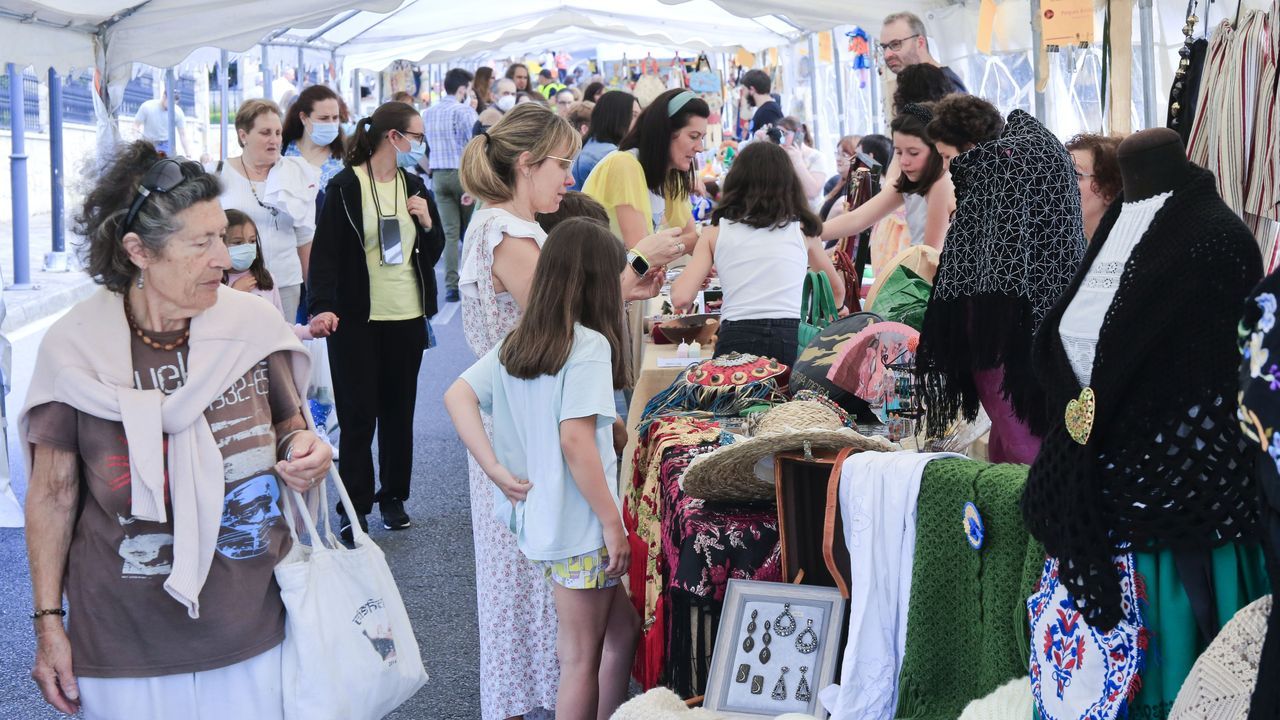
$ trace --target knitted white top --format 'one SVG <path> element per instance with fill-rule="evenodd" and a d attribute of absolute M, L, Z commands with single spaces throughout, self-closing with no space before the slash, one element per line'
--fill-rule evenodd
<path fill-rule="evenodd" d="M 1072 300 L 1063 314 L 1059 327 L 1059 332 L 1065 352 L 1079 382 L 1084 386 L 1090 385 L 1096 349 L 1102 324 L 1111 305 L 1131 253 L 1146 232 L 1155 216 L 1173 193 L 1169 192 L 1139 201 L 1124 203 L 1120 214 Z"/>

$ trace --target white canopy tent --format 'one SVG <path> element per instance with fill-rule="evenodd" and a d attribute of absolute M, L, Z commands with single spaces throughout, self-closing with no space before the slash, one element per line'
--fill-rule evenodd
<path fill-rule="evenodd" d="M 160 67 L 177 65 L 199 48 L 219 48 L 239 54 L 265 42 L 275 45 L 302 45 L 338 57 L 347 68 L 382 69 L 397 59 L 431 63 L 529 43 L 541 45 L 558 34 L 607 42 L 659 43 L 694 50 L 758 49 L 776 45 L 805 33 L 851 23 L 873 26 L 888 12 L 904 9 L 922 11 L 947 3 L 933 0 L 901 0 L 855 4 L 825 0 L 493 0 L 478 5 L 423 0 L 51 0 L 0 0 L 0 33 L 5 61 L 64 69 L 94 67 L 110 77 L 134 61 Z"/>

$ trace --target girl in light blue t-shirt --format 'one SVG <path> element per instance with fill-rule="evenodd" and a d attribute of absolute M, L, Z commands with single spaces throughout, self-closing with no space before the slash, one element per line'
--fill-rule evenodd
<path fill-rule="evenodd" d="M 495 485 L 493 513 L 515 534 L 522 553 L 545 570 L 560 619 L 572 618 L 557 628 L 557 653 L 562 667 L 556 706 L 557 718 L 607 718 L 625 699 L 639 631 L 639 617 L 620 584 L 631 560 L 614 481 L 617 471 L 613 427 L 615 418 L 614 391 L 629 383 L 621 350 L 623 333 L 620 275 L 625 269 L 625 252 L 607 227 L 597 221 L 577 217 L 558 224 L 542 246 L 523 317 L 507 338 L 464 373 L 445 394 L 445 403 L 461 439 Z M 492 415 L 493 440 L 485 432 L 480 411 Z"/>

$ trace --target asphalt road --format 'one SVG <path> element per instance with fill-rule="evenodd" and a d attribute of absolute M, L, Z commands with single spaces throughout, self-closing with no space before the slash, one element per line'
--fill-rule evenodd
<path fill-rule="evenodd" d="M 442 393 L 473 358 L 463 339 L 460 316 L 451 304 L 434 324 L 439 346 L 426 352 L 419 381 L 415 436 L 416 445 L 412 496 L 405 505 L 413 520 L 413 528 L 395 533 L 382 530 L 376 510 L 371 517 L 371 535 L 385 552 L 407 606 L 431 681 L 412 699 L 388 717 L 398 720 L 474 720 L 479 718 L 474 564 L 465 455 L 442 405 Z M 22 529 L 0 528 L 0 720 L 39 720 L 66 717 L 46 706 L 28 675 L 34 654 L 34 641 L 28 616 L 31 604 L 28 570 Z M 10 413 L 17 414 L 43 329 L 37 328 L 17 332 L 14 350 L 14 387 L 8 399 Z M 14 432 L 10 432 L 10 455 L 14 462 L 14 485 L 20 499 L 25 489 Z"/>

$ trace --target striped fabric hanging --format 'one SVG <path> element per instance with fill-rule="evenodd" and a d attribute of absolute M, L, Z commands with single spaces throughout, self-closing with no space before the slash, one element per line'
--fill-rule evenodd
<path fill-rule="evenodd" d="M 1277 83 L 1280 79 L 1280 40 L 1273 31 L 1280 14 L 1280 0 L 1273 0 L 1271 12 L 1249 11 L 1237 26 L 1226 20 L 1215 28 L 1207 56 L 1195 119 L 1187 153 L 1192 161 L 1214 172 L 1222 199 L 1253 228 L 1269 270 L 1280 260 L 1280 246 L 1276 245 L 1280 222 L 1280 110 L 1277 106 Z"/>

